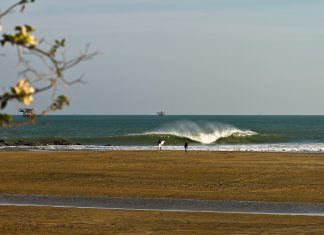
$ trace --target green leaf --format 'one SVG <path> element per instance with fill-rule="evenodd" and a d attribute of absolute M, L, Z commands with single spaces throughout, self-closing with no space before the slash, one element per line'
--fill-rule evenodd
<path fill-rule="evenodd" d="M 0 126 L 3 126 L 12 122 L 12 116 L 8 114 L 0 114 Z"/>
<path fill-rule="evenodd" d="M 1 103 L 1 109 L 4 109 L 7 105 L 7 100 L 3 101 Z"/>

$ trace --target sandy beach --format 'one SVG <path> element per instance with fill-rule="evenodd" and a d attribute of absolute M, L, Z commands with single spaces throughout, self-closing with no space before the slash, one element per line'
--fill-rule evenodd
<path fill-rule="evenodd" d="M 273 153 L 233 153 L 211 152 L 190 152 L 187 156 L 183 152 L 167 151 L 158 152 L 132 151 L 100 152 L 37 152 L 0 152 L 0 193 L 29 194 L 85 195 L 144 197 L 163 197 L 195 199 L 240 200 L 286 202 L 324 202 L 324 155 L 316 154 Z"/>
<path fill-rule="evenodd" d="M 16 152 L 0 152 L 0 193 L 5 194 L 29 194 L 103 196 L 126 197 L 171 198 L 223 200 L 263 201 L 272 202 L 324 202 L 324 156 L 319 154 L 271 153 L 257 153 L 191 152 L 187 155 L 177 151 L 126 151 L 104 152 Z M 0 207 L 0 229 L 10 234 L 28 232 L 49 232 L 65 233 L 69 231 L 84 233 L 88 231 L 105 231 L 126 233 L 132 232 L 140 234 L 144 231 L 163 233 L 182 233 L 199 232 L 210 233 L 226 231 L 230 233 L 258 233 L 262 231 L 290 232 L 299 231 L 324 231 L 324 225 L 321 218 L 298 216 L 280 216 L 194 213 L 119 211 L 84 209 L 17 207 Z M 170 224 L 165 231 L 165 224 Z"/>
<path fill-rule="evenodd" d="M 0 2 L 0 67 L 1 71 L 0 118 L 0 234 L 251 234 L 324 234 L 324 137 L 323 80 L 324 1 L 240 1 L 236 0 L 198 1 L 109 0 L 85 1 L 55 1 L 12 0 Z"/>
<path fill-rule="evenodd" d="M 322 234 L 324 231 L 323 217 L 252 215 L 224 214 L 196 213 L 161 212 L 97 210 L 89 209 L 74 209 L 42 207 L 0 207 L 0 231 L 4 234 Z"/>

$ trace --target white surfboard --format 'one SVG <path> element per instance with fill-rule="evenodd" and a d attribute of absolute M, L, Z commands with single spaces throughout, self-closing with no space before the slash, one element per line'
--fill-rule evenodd
<path fill-rule="evenodd" d="M 161 141 L 161 147 L 165 142 L 166 141 Z"/>

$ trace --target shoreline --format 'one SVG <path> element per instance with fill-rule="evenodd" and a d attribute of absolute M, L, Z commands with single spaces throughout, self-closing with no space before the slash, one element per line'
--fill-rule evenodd
<path fill-rule="evenodd" d="M 190 145 L 188 149 L 189 152 L 201 151 L 212 152 L 234 152 L 241 153 L 239 152 L 260 153 L 306 153 L 324 154 L 324 143 L 302 144 L 291 143 L 285 144 L 282 143 L 278 144 L 238 144 L 226 145 L 222 144 L 216 145 Z M 158 146 L 141 146 L 137 145 L 131 146 L 123 146 L 101 145 L 72 144 L 63 144 L 65 145 L 58 144 L 34 145 L 30 144 L 28 145 L 0 145 L 0 151 L 26 151 L 24 150 L 33 151 L 53 151 L 51 152 L 59 151 L 57 152 L 64 151 L 158 151 Z M 162 147 L 162 151 L 184 151 L 184 146 L 166 145 Z"/>

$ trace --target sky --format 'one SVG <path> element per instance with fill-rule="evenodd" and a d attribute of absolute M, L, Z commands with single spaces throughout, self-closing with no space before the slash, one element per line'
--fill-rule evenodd
<path fill-rule="evenodd" d="M 66 78 L 72 80 L 83 74 L 87 84 L 78 84 L 68 87 L 61 86 L 57 94 L 63 93 L 70 97 L 71 106 L 56 114 L 153 114 L 162 109 L 169 114 L 226 115 L 237 115 L 324 114 L 324 1 L 319 0 L 81 0 L 38 0 L 35 4 L 30 4 L 24 13 L 15 12 L 3 20 L 4 32 L 10 32 L 14 26 L 27 23 L 36 27 L 36 34 L 50 42 L 55 39 L 66 38 L 66 48 L 68 56 L 78 55 L 89 42 L 92 50 L 101 53 L 92 60 L 81 64 L 66 74 Z M 17 82 L 17 67 L 15 50 L 10 47 L 0 49 L 6 56 L 0 58 L 1 86 L 8 89 Z M 40 111 L 48 105 L 51 94 L 47 92 L 36 96 L 34 107 Z M 12 103 L 6 111 L 13 114 L 17 114 L 18 103 Z M 0 9 L 5 9 L 13 0 L 1 0 Z"/>

